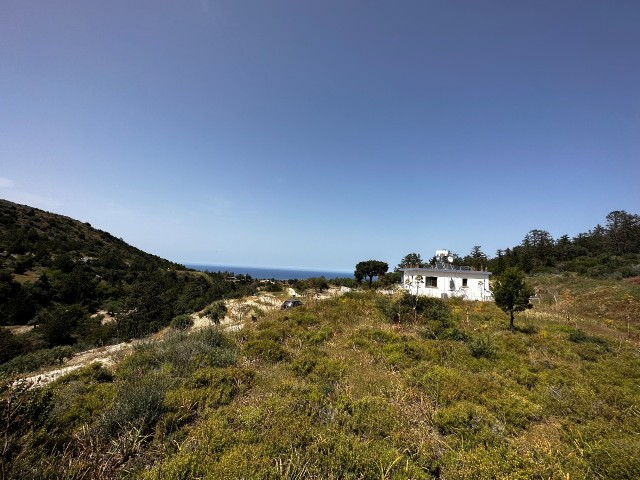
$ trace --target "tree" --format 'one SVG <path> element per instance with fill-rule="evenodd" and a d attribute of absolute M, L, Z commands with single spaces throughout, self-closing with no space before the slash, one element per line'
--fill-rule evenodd
<path fill-rule="evenodd" d="M 493 284 L 493 293 L 496 305 L 510 315 L 510 329 L 514 331 L 514 313 L 526 310 L 533 307 L 529 300 L 534 294 L 533 288 L 525 282 L 525 277 L 523 272 L 514 266 L 506 269 Z"/>
<path fill-rule="evenodd" d="M 410 253 L 405 256 L 398 265 L 396 269 L 413 268 L 422 268 L 425 264 L 421 258 L 420 254 L 414 253 Z"/>
<path fill-rule="evenodd" d="M 553 238 L 548 231 L 538 229 L 534 229 L 527 234 L 521 243 L 522 248 L 527 262 L 530 262 L 532 268 L 525 268 L 529 265 L 523 266 L 525 270 L 529 271 L 536 267 L 547 266 L 553 266 L 555 261 L 554 252 L 554 247 L 555 243 Z"/>
<path fill-rule="evenodd" d="M 610 250 L 618 255 L 637 252 L 640 247 L 640 216 L 636 215 L 630 214 L 623 210 L 610 212 L 607 216 L 607 233 L 609 238 Z"/>
<path fill-rule="evenodd" d="M 487 255 L 481 250 L 481 246 L 475 245 L 472 249 L 470 255 L 464 258 L 465 263 L 466 262 L 476 270 L 482 270 L 486 266 L 487 262 Z"/>
<path fill-rule="evenodd" d="M 358 263 L 355 268 L 354 275 L 356 279 L 360 283 L 364 278 L 369 277 L 369 288 L 372 284 L 373 277 L 378 276 L 378 277 L 384 275 L 388 270 L 388 264 L 385 262 L 374 260 L 370 260 L 364 261 Z"/>
<path fill-rule="evenodd" d="M 65 345 L 71 345 L 77 342 L 74 335 L 76 328 L 87 313 L 78 305 L 64 306 L 66 305 L 58 305 L 47 311 L 43 312 L 39 319 L 41 326 L 39 328 L 45 340 L 50 347 Z"/>

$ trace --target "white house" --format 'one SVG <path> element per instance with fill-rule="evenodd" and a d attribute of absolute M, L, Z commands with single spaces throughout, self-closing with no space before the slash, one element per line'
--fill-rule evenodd
<path fill-rule="evenodd" d="M 402 285 L 411 294 L 442 298 L 460 297 L 467 300 L 488 301 L 494 300 L 490 289 L 489 278 L 492 272 L 473 270 L 469 267 L 451 265 L 452 258 L 448 256 L 448 251 L 439 249 L 436 253 L 436 264 L 422 268 L 402 268 L 403 274 Z"/>

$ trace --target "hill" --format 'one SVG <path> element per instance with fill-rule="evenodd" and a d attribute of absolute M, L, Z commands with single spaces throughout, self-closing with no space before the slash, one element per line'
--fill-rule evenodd
<path fill-rule="evenodd" d="M 167 325 L 217 300 L 251 294 L 258 286 L 249 280 L 227 283 L 225 275 L 196 273 L 138 250 L 82 222 L 3 201 L 0 205 L 0 312 L 5 326 L 23 325 L 27 332 L 15 335 L 0 327 L 0 422 L 2 478 L 314 478 L 318 479 L 555 478 L 640 478 L 640 285 L 635 278 L 589 278 L 569 273 L 530 276 L 537 293 L 533 309 L 516 317 L 516 332 L 509 331 L 507 317 L 495 305 L 358 291 L 320 301 L 305 299 L 303 307 L 285 311 L 265 309 L 235 332 L 214 326 L 191 332 Z M 91 346 L 113 343 L 155 332 L 160 334 L 136 343 L 107 367 L 96 363 L 79 369 L 37 390 L 17 380 L 15 372 L 34 370 Z"/>
<path fill-rule="evenodd" d="M 3 392 L 3 417 L 14 419 L 8 431 L 3 470 L 10 478 L 303 478 L 332 479 L 538 478 L 638 478 L 640 474 L 640 353 L 632 332 L 638 332 L 639 285 L 620 281 L 614 284 L 574 283 L 568 277 L 536 277 L 540 300 L 532 310 L 517 317 L 518 331 L 508 331 L 508 319 L 494 304 L 432 299 L 419 303 L 418 315 L 395 315 L 407 309 L 406 298 L 367 292 L 354 292 L 291 310 L 266 312 L 258 321 L 248 321 L 241 331 L 226 333 L 214 327 L 196 332 L 167 331 L 163 340 L 139 345 L 111 371 L 95 364 L 58 380 L 43 390 L 7 389 Z M 613 315 L 621 308 L 634 313 L 630 336 Z M 583 307 L 571 296 L 577 292 L 590 301 Z"/>
<path fill-rule="evenodd" d="M 155 332 L 168 325 L 175 316 L 201 309 L 215 300 L 245 295 L 256 289 L 250 279 L 240 282 L 228 282 L 226 273 L 212 274 L 190 271 L 182 266 L 144 252 L 105 232 L 73 219 L 0 199 L 0 326 L 30 325 L 34 328 L 27 334 L 15 336 L 0 328 L 0 364 L 19 356 L 39 351 L 38 355 L 25 358 L 20 366 L 0 366 L 0 369 L 23 370 L 66 354 L 68 350 L 52 352 L 51 348 L 70 346 L 77 350 L 142 336 Z"/>

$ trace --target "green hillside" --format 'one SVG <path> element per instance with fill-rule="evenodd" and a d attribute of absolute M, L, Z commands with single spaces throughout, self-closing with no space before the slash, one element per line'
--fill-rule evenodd
<path fill-rule="evenodd" d="M 207 274 L 187 270 L 182 266 L 146 253 L 105 232 L 73 219 L 0 199 L 0 326 L 32 325 L 33 330 L 23 335 L 12 335 L 0 327 L 0 371 L 22 371 L 37 367 L 69 354 L 69 347 L 76 351 L 142 336 L 155 332 L 168 325 L 175 316 L 199 310 L 215 300 L 246 295 L 256 289 L 251 281 L 228 282 L 226 273 Z M 5 363 L 16 358 L 12 365 Z M 103 321 L 108 314 L 111 321 Z"/>
<path fill-rule="evenodd" d="M 4 390 L 3 417 L 12 419 L 2 466 L 8 478 L 257 478 L 323 479 L 426 478 L 608 478 L 640 478 L 640 356 L 637 339 L 640 292 L 636 283 L 587 284 L 556 277 L 534 278 L 541 299 L 532 310 L 517 316 L 515 333 L 508 330 L 508 317 L 493 304 L 433 299 L 420 303 L 416 322 L 413 315 L 401 316 L 402 324 L 391 321 L 405 300 L 372 292 L 355 292 L 288 311 L 274 311 L 236 332 L 208 329 L 192 333 L 168 332 L 164 340 L 141 345 L 111 371 L 94 364 L 38 391 Z M 626 318 L 617 311 L 633 313 L 629 333 Z M 573 295 L 591 299 L 583 306 Z"/>
<path fill-rule="evenodd" d="M 640 479 L 640 282 L 631 273 L 598 279 L 567 272 L 528 277 L 536 292 L 533 309 L 516 315 L 516 329 L 510 332 L 508 317 L 493 304 L 386 294 L 367 289 L 316 301 L 317 286 L 302 307 L 286 311 L 266 309 L 235 331 L 221 326 L 189 331 L 184 316 L 221 299 L 240 298 L 258 290 L 253 281 L 228 282 L 225 275 L 194 272 L 143 252 L 85 223 L 1 200 L 0 207 L 0 399 L 1 475 L 3 479 L 61 478 L 234 479 L 362 479 L 553 478 Z M 20 381 L 21 372 L 32 372 L 88 348 L 154 333 L 106 366 L 91 363 L 39 389 Z"/>

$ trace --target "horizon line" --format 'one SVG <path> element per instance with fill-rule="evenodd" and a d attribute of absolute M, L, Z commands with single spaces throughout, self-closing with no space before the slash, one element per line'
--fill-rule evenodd
<path fill-rule="evenodd" d="M 334 272 L 349 273 L 353 271 L 352 269 L 339 269 L 324 268 L 302 267 L 298 267 L 254 265 L 245 265 L 223 264 L 219 263 L 197 262 L 177 262 L 186 266 L 191 265 L 221 267 L 250 268 L 281 270 L 311 271 L 324 272 Z"/>

